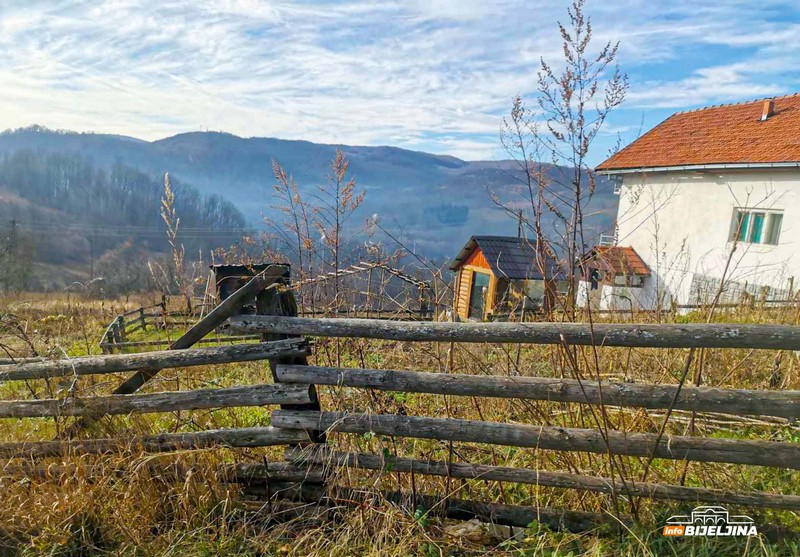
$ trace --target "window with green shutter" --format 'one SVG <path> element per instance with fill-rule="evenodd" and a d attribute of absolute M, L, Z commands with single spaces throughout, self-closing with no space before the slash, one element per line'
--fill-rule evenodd
<path fill-rule="evenodd" d="M 736 241 L 745 243 L 777 245 L 779 241 L 783 215 L 782 211 L 741 208 L 735 208 L 733 215 L 729 241 Z"/>

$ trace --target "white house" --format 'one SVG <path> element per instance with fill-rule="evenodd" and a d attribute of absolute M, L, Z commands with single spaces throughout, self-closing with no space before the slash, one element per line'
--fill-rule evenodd
<path fill-rule="evenodd" d="M 627 298 L 637 300 L 640 306 L 650 310 L 658 305 L 708 303 L 723 286 L 722 302 L 737 302 L 745 292 L 759 299 L 787 299 L 800 285 L 800 100 L 800 94 L 778 98 L 718 106 L 677 113 L 598 166 L 596 170 L 611 177 L 620 196 L 616 238 L 617 246 L 629 248 L 645 262 L 650 274 L 624 286 Z"/>

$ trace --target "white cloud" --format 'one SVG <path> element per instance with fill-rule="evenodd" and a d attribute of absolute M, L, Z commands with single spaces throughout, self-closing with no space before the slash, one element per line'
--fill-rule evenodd
<path fill-rule="evenodd" d="M 145 1 L 0 0 L 0 128 L 24 126 L 35 122 L 52 127 L 127 134 L 149 139 L 200 128 L 223 130 L 245 136 L 264 135 L 336 143 L 396 145 L 485 159 L 497 155 L 497 131 L 514 94 L 532 92 L 540 56 L 556 61 L 561 53 L 554 21 L 566 19 L 563 1 L 542 2 L 463 0 L 302 3 L 260 0 Z M 797 69 L 798 17 L 768 20 L 768 15 L 781 9 L 779 1 L 717 3 L 681 0 L 661 4 L 642 0 L 625 0 L 615 3 L 588 2 L 598 40 L 621 40 L 620 59 L 626 69 L 641 76 L 631 90 L 629 108 L 667 107 L 671 109 L 769 94 L 791 86 L 786 76 Z M 707 64 L 702 53 L 714 47 L 729 49 L 725 60 Z M 651 64 L 675 65 L 677 76 L 647 72 Z M 624 129 L 631 122 L 616 122 L 615 129 Z M 696 47 L 696 58 L 686 57 Z"/>

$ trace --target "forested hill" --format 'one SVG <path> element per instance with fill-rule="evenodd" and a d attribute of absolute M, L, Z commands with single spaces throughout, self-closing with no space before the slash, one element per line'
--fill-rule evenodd
<path fill-rule="evenodd" d="M 0 230 L 6 252 L 13 240 L 16 256 L 5 262 L 4 275 L 10 273 L 24 274 L 26 265 L 33 270 L 27 278 L 29 287 L 57 287 L 65 282 L 64 278 L 89 278 L 102 267 L 120 263 L 121 258 L 145 267 L 145 256 L 169 251 L 164 223 L 160 215 L 160 204 L 164 189 L 164 181 L 120 163 L 111 164 L 109 168 L 95 166 L 88 158 L 80 154 L 45 154 L 22 150 L 0 157 Z M 193 187 L 172 179 L 176 211 L 180 218 L 179 235 L 187 251 L 193 258 L 199 250 L 207 251 L 216 247 L 229 245 L 239 239 L 246 224 L 244 216 L 233 204 L 218 195 L 202 195 Z M 1 276 L 0 280 L 13 281 L 13 277 Z"/>
<path fill-rule="evenodd" d="M 283 216 L 275 207 L 272 161 L 277 161 L 295 178 L 305 199 L 312 199 L 330 176 L 330 162 L 340 147 L 350 162 L 349 172 L 366 194 L 364 202 L 348 223 L 348 235 L 363 243 L 363 224 L 368 215 L 378 214 L 382 225 L 408 246 L 441 262 L 453 257 L 472 234 L 517 234 L 516 216 L 498 209 L 491 196 L 495 194 L 523 208 L 529 193 L 521 191 L 521 171 L 514 161 L 466 161 L 453 157 L 383 146 L 341 146 L 271 138 L 243 138 L 220 132 L 190 132 L 151 142 L 123 136 L 55 131 L 35 127 L 0 133 L 0 158 L 27 150 L 41 156 L 79 156 L 102 180 L 113 181 L 125 192 L 127 187 L 119 169 L 122 164 L 153 192 L 161 189 L 161 179 L 166 171 L 177 181 L 194 186 L 200 194 L 222 196 L 242 213 L 250 226 L 261 227 L 264 217 L 282 220 Z M 591 243 L 593 234 L 612 228 L 617 200 L 608 181 L 600 178 L 591 205 L 585 208 L 587 241 Z M 192 194 L 178 195 L 179 202 L 191 202 L 180 197 L 194 197 L 198 216 L 192 216 L 184 209 L 181 215 L 186 227 L 197 226 L 201 215 L 228 222 L 228 217 L 205 210 L 221 201 Z M 556 219 L 544 218 L 546 231 L 556 236 L 562 232 Z M 149 208 L 141 210 L 157 223 L 158 212 L 151 197 Z M 571 170 L 543 164 L 550 175 L 569 174 Z M 84 239 L 79 249 L 85 254 L 87 249 Z M 110 218 L 102 214 L 96 218 Z"/>

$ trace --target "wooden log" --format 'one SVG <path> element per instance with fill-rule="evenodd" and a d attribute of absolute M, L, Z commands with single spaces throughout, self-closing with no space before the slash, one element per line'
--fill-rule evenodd
<path fill-rule="evenodd" d="M 125 439 L 114 438 L 75 440 L 62 440 L 0 444 L 0 458 L 41 458 L 75 454 L 97 454 L 117 452 L 167 452 L 179 450 L 207 449 L 217 447 L 259 447 L 292 444 L 308 441 L 306 433 L 271 427 L 254 427 L 249 428 L 211 430 L 196 432 L 163 434 Z"/>
<path fill-rule="evenodd" d="M 440 508 L 448 519 L 467 520 L 477 519 L 484 522 L 526 528 L 535 522 L 543 524 L 554 530 L 565 530 L 573 532 L 585 532 L 596 529 L 602 525 L 611 525 L 616 524 L 612 517 L 596 513 L 542 507 L 489 503 L 453 498 L 444 499 L 443 497 L 423 494 L 412 494 L 396 491 L 383 493 L 386 500 L 396 505 L 401 505 L 411 511 L 421 508 L 427 512 L 437 513 Z"/>
<path fill-rule="evenodd" d="M 64 360 L 48 360 L 12 365 L 0 366 L 0 381 L 36 379 L 80 375 L 116 373 L 133 370 L 153 370 L 225 363 L 263 360 L 283 356 L 300 356 L 309 354 L 310 346 L 302 339 L 295 339 L 253 344 L 246 344 L 177 350 L 166 350 L 141 353 L 78 357 Z"/>
<path fill-rule="evenodd" d="M 347 487 L 333 486 L 326 489 L 319 485 L 306 483 L 287 486 L 283 492 L 273 493 L 279 497 L 298 499 L 308 502 L 328 502 L 337 505 L 355 505 L 388 503 L 400 507 L 411 515 L 419 509 L 435 516 L 444 516 L 451 519 L 464 520 L 478 519 L 484 522 L 526 528 L 533 522 L 539 522 L 555 530 L 566 530 L 576 532 L 583 532 L 595 529 L 604 524 L 618 524 L 612 517 L 596 513 L 556 509 L 552 508 L 476 502 L 475 501 L 399 491 L 372 491 Z M 263 488 L 255 485 L 244 488 L 244 494 L 266 496 Z"/>
<path fill-rule="evenodd" d="M 605 493 L 617 492 L 625 495 L 645 498 L 675 500 L 794 510 L 800 510 L 800 496 L 757 492 L 739 492 L 721 489 L 690 487 L 615 479 L 570 473 L 454 462 L 422 460 L 390 456 L 332 451 L 326 447 L 309 446 L 305 447 L 287 447 L 285 457 L 291 462 L 298 465 L 307 464 L 326 467 L 347 467 L 394 472 L 493 481 L 510 482 Z"/>
<path fill-rule="evenodd" d="M 658 458 L 707 462 L 720 462 L 800 469 L 800 444 L 755 440 L 716 439 L 664 435 L 656 447 L 657 434 L 608 431 L 608 448 L 599 430 L 499 423 L 480 421 L 392 415 L 351 414 L 339 412 L 302 412 L 278 410 L 273 412 L 272 423 L 274 427 L 309 430 L 328 430 L 349 433 L 372 433 L 406 437 L 536 448 L 563 451 L 573 451 L 647 457 L 653 454 Z"/>
<path fill-rule="evenodd" d="M 272 481 L 289 482 L 323 482 L 325 478 L 325 470 L 320 467 L 299 466 L 289 462 L 271 462 L 266 465 L 261 463 L 240 463 L 227 468 L 226 475 L 230 477 L 232 481 L 239 483 L 256 484 Z"/>
<path fill-rule="evenodd" d="M 127 342 L 126 319 L 122 316 L 118 316 L 118 325 L 117 330 L 119 335 L 119 339 L 120 343 Z"/>
<path fill-rule="evenodd" d="M 731 348 L 800 350 L 800 327 L 784 325 L 702 324 L 605 324 L 567 323 L 519 323 L 511 322 L 489 323 L 423 322 L 407 322 L 370 319 L 344 319 L 302 318 L 259 315 L 242 315 L 231 319 L 231 327 L 244 332 L 278 333 L 330 337 L 357 337 L 407 341 L 431 341 L 493 343 L 558 344 L 610 346 L 670 348 Z"/>
<path fill-rule="evenodd" d="M 277 273 L 278 277 L 286 266 L 279 265 L 268 266 L 262 273 L 253 278 L 214 308 L 206 317 L 201 320 L 168 347 L 168 350 L 177 350 L 189 348 L 224 322 L 244 303 L 266 287 Z M 160 369 L 145 369 L 137 371 L 115 389 L 111 394 L 131 394 L 135 392 L 159 373 Z M 63 432 L 63 436 L 70 437 L 77 431 L 91 424 L 97 417 L 87 416 L 76 421 Z M 165 302 L 162 301 L 162 307 L 166 313 Z"/>
<path fill-rule="evenodd" d="M 260 406 L 272 404 L 297 404 L 311 402 L 310 385 L 301 385 L 264 384 L 251 386 L 183 391 L 162 392 L 139 395 L 115 395 L 86 398 L 76 398 L 0 401 L 0 418 L 112 415 L 140 413 L 170 412 L 175 411 L 214 408 Z"/>
<path fill-rule="evenodd" d="M 248 298 L 253 297 L 273 281 L 275 276 L 280 276 L 283 272 L 284 266 L 276 265 L 269 267 L 242 286 L 219 304 L 204 318 L 197 323 L 169 346 L 169 350 L 176 350 L 189 348 L 204 337 L 229 318 Z M 159 372 L 151 369 L 138 371 L 116 389 L 112 394 L 132 394 Z"/>
<path fill-rule="evenodd" d="M 256 308 L 258 314 L 269 315 L 297 316 L 297 305 L 292 290 L 265 289 L 256 296 Z M 278 364 L 291 364 L 297 366 L 307 366 L 307 358 L 303 356 L 297 357 L 290 356 L 271 359 L 269 363 L 274 382 L 279 382 L 276 372 Z M 310 389 L 311 400 L 304 404 L 294 404 L 282 406 L 284 410 L 311 411 L 320 411 L 321 407 L 317 397 L 315 387 L 311 384 Z M 325 443 L 325 438 L 324 432 L 308 431 L 309 437 L 316 443 Z M 290 279 L 290 269 L 286 266 L 285 273 L 280 279 L 276 279 L 282 286 L 287 286 Z M 279 340 L 286 337 L 281 335 L 262 334 L 262 342 Z"/>
<path fill-rule="evenodd" d="M 200 340 L 195 343 L 196 345 L 205 344 L 210 344 L 231 343 L 244 341 L 257 340 L 261 340 L 261 335 L 225 335 L 217 337 L 205 338 Z M 159 346 L 165 346 L 169 345 L 169 341 L 165 339 L 164 340 L 142 341 L 131 341 L 119 344 L 113 343 L 99 343 L 100 348 L 121 348 L 119 349 Z"/>
<path fill-rule="evenodd" d="M 800 417 L 800 391 L 765 391 L 700 387 L 679 387 L 674 385 L 637 384 L 632 383 L 584 381 L 557 378 L 482 376 L 392 370 L 352 369 L 312 366 L 280 365 L 277 369 L 277 380 L 290 383 L 311 383 L 404 392 L 426 393 L 443 395 L 512 398 L 593 404 L 604 404 L 612 406 L 663 409 L 671 408 L 674 400 L 674 409 L 701 412 L 713 412 L 740 415 L 778 416 L 791 420 Z M 679 389 L 679 395 L 675 401 L 675 395 Z"/>
<path fill-rule="evenodd" d="M 32 362 L 38 362 L 48 360 L 44 357 L 8 357 L 6 358 L 0 358 L 0 366 L 12 365 L 16 366 L 17 365 Z"/>
<path fill-rule="evenodd" d="M 173 481 L 184 481 L 190 472 L 194 475 L 214 474 L 234 483 L 259 484 L 270 482 L 318 482 L 323 480 L 324 470 L 319 467 L 298 466 L 287 462 L 271 462 L 266 465 L 259 463 L 243 463 L 223 466 L 217 469 L 197 468 L 182 462 L 163 463 L 156 460 L 143 464 L 136 459 L 120 463 L 103 462 L 84 464 L 77 466 L 73 464 L 43 464 L 31 462 L 23 462 L 0 467 L 0 477 L 20 478 L 24 477 L 40 481 L 63 481 L 68 478 L 78 475 L 90 482 L 105 479 L 111 476 L 122 478 L 129 476 L 133 467 L 138 468 L 144 466 L 149 474 L 155 478 Z"/>

